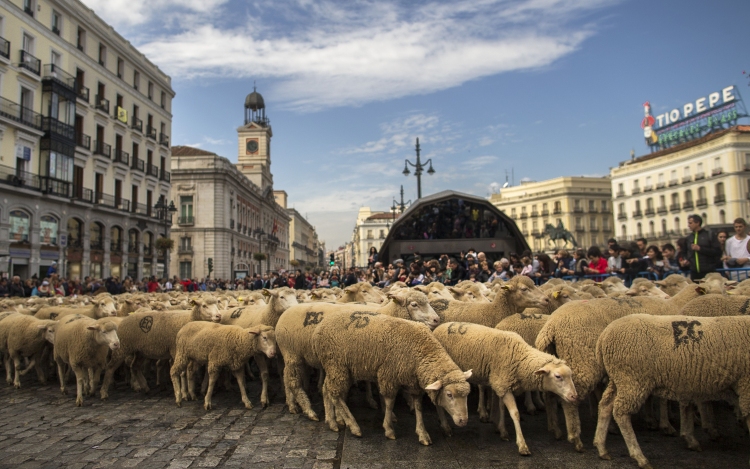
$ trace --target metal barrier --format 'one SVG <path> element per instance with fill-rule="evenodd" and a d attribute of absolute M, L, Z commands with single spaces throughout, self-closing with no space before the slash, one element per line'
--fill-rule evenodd
<path fill-rule="evenodd" d="M 726 268 L 722 269 L 717 269 L 717 271 L 723 275 L 731 280 L 741 281 L 750 278 L 750 268 Z"/>
<path fill-rule="evenodd" d="M 655 281 L 659 280 L 659 276 L 657 273 L 653 272 L 646 271 L 642 271 L 637 274 L 638 279 L 639 278 L 646 278 L 646 279 Z"/>

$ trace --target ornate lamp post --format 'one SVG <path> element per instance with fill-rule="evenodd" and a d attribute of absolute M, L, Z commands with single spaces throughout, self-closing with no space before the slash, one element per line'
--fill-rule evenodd
<path fill-rule="evenodd" d="M 410 173 L 408 166 L 414 167 L 415 171 L 415 175 L 417 179 L 418 199 L 422 197 L 421 186 L 421 176 L 425 166 L 429 163 L 429 168 L 426 172 L 430 175 L 436 173 L 432 166 L 432 162 L 430 158 L 423 164 L 420 159 L 420 149 L 419 140 L 417 137 L 416 142 L 416 163 L 412 163 L 407 158 L 405 161 L 405 165 L 403 173 L 407 177 Z"/>
<path fill-rule="evenodd" d="M 167 204 L 165 196 L 162 194 L 154 207 L 156 209 L 158 218 L 164 222 L 164 238 L 169 239 L 168 229 L 172 222 L 172 214 L 178 211 L 172 200 Z M 164 272 L 165 278 L 169 279 L 169 249 L 164 249 L 165 253 L 165 265 Z"/>
<path fill-rule="evenodd" d="M 275 251 L 275 245 L 273 250 L 271 247 L 273 243 L 278 244 L 278 239 L 272 234 L 266 233 L 261 227 L 254 229 L 253 233 L 259 240 L 259 244 L 261 247 L 261 253 L 263 253 L 263 239 L 265 239 L 267 246 L 266 258 L 267 272 L 270 272 L 270 255 L 272 251 Z"/>

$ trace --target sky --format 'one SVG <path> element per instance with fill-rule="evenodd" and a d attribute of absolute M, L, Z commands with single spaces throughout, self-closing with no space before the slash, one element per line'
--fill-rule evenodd
<path fill-rule="evenodd" d="M 648 153 L 640 126 L 644 101 L 650 101 L 654 116 L 735 84 L 741 95 L 750 99 L 748 49 L 746 36 L 749 0 L 539 0 L 363 1 L 295 0 L 82 0 L 171 77 L 176 96 L 173 102 L 172 144 L 200 147 L 237 162 L 236 128 L 243 124 L 243 101 L 255 85 L 264 98 L 273 131 L 271 167 L 275 189 L 287 191 L 290 205 L 308 218 L 329 250 L 350 240 L 360 206 L 387 211 L 403 184 L 406 201 L 417 199 L 416 177 L 402 175 L 405 159 L 415 162 L 415 140 L 419 137 L 423 162 L 431 158 L 436 174 L 422 177 L 422 195 L 450 189 L 485 197 L 499 190 L 505 181 L 518 185 L 522 179 L 541 180 L 567 175 L 605 176 L 634 150 L 637 155 Z"/>

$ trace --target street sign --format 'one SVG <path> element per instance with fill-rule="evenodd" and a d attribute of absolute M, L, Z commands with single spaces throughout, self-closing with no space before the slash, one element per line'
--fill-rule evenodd
<path fill-rule="evenodd" d="M 67 245 L 67 235 L 63 234 L 61 234 L 60 237 L 60 243 L 61 247 L 66 247 Z"/>

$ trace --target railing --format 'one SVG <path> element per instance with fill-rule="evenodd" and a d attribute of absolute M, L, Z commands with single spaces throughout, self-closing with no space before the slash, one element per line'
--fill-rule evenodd
<path fill-rule="evenodd" d="M 110 252 L 118 252 L 116 253 L 122 252 L 122 243 L 119 241 L 111 241 L 110 244 Z"/>
<path fill-rule="evenodd" d="M 585 230 L 584 226 L 578 225 L 575 227 L 575 231 L 578 232 L 584 232 Z"/>
<path fill-rule="evenodd" d="M 716 176 L 722 174 L 723 171 L 721 167 L 717 168 L 714 168 L 712 171 L 712 176 Z"/>
<path fill-rule="evenodd" d="M 10 59 L 10 42 L 4 38 L 0 37 L 0 56 L 2 56 L 6 58 L 6 59 Z"/>
<path fill-rule="evenodd" d="M 669 181 L 669 186 L 671 187 L 677 185 L 678 185 L 679 182 L 678 179 L 673 179 Z"/>
<path fill-rule="evenodd" d="M 143 122 L 138 118 L 137 117 L 133 117 L 131 123 L 131 128 L 140 132 L 142 132 Z"/>
<path fill-rule="evenodd" d="M 625 197 L 625 192 L 623 191 L 619 191 L 616 193 L 616 197 L 618 198 Z"/>
<path fill-rule="evenodd" d="M 78 90 L 77 91 L 77 96 L 78 98 L 83 100 L 87 103 L 89 103 L 90 89 L 82 85 L 79 83 L 77 86 Z"/>
<path fill-rule="evenodd" d="M 511 218 L 515 220 L 518 219 L 518 215 L 517 214 L 513 214 L 512 213 Z M 749 197 L 750 199 L 750 194 Z"/>
<path fill-rule="evenodd" d="M 42 128 L 46 133 L 50 134 L 54 134 L 62 137 L 66 139 L 71 141 L 75 140 L 75 130 L 73 126 L 64 123 L 59 121 L 55 118 L 49 117 L 42 117 Z"/>
<path fill-rule="evenodd" d="M 146 137 L 156 140 L 156 129 L 151 126 L 147 126 L 146 133 Z"/>
<path fill-rule="evenodd" d="M 631 195 L 636 195 L 640 193 L 641 191 L 642 190 L 638 187 L 636 187 L 632 189 Z"/>
<path fill-rule="evenodd" d="M 600 229 L 596 226 L 590 226 L 589 229 L 590 232 L 598 232 L 599 230 Z"/>
<path fill-rule="evenodd" d="M 714 198 L 714 203 L 716 204 L 720 204 L 725 203 L 726 200 L 725 195 L 716 195 Z"/>
<path fill-rule="evenodd" d="M 192 216 L 181 216 L 179 217 L 178 218 L 178 225 L 190 225 L 194 224 L 194 217 Z"/>
<path fill-rule="evenodd" d="M 601 211 L 603 214 L 608 213 L 610 213 L 610 211 L 609 207 L 603 207 L 602 206 Z"/>
<path fill-rule="evenodd" d="M 531 217 L 538 217 L 539 215 L 538 211 L 531 211 Z"/>
<path fill-rule="evenodd" d="M 90 136 L 87 135 L 82 133 L 80 133 L 76 135 L 76 145 L 90 150 L 91 146 L 91 140 Z"/>
<path fill-rule="evenodd" d="M 543 210 L 542 209 L 541 214 L 544 218 L 545 217 L 549 215 L 549 210 L 545 210 L 547 209 Z"/>
<path fill-rule="evenodd" d="M 618 220 L 627 220 L 627 216 L 626 213 L 622 212 L 621 211 L 618 215 Z"/>
<path fill-rule="evenodd" d="M 573 212 L 576 213 L 583 213 L 583 207 L 577 206 L 578 207 L 574 207 Z"/>
<path fill-rule="evenodd" d="M 717 269 L 717 272 L 728 278 L 732 280 L 739 281 L 745 280 L 750 278 L 750 268 L 727 268 L 725 269 Z"/>
<path fill-rule="evenodd" d="M 28 172 L 22 171 L 6 166 L 0 166 L 0 183 L 18 187 L 22 187 L 31 189 L 41 191 L 41 180 L 38 176 Z"/>
<path fill-rule="evenodd" d="M 107 158 L 111 158 L 111 145 L 105 143 L 101 141 L 95 140 L 94 143 L 94 148 L 93 153 L 97 155 L 101 155 Z"/>
<path fill-rule="evenodd" d="M 169 136 L 163 133 L 160 133 L 159 136 L 159 143 L 164 146 L 169 146 Z"/>
<path fill-rule="evenodd" d="M 36 75 L 40 75 L 41 61 L 37 58 L 24 50 L 20 50 L 20 61 L 19 65 L 20 67 L 28 70 Z"/>
<path fill-rule="evenodd" d="M 656 190 L 661 189 L 666 187 L 666 183 L 664 182 L 660 182 L 656 184 Z"/>
<path fill-rule="evenodd" d="M 53 33 L 59 36 L 60 36 L 61 32 L 59 28 L 55 26 L 52 26 L 51 29 Z"/>
<path fill-rule="evenodd" d="M 650 185 L 645 185 L 643 189 L 643 192 L 649 192 L 653 190 L 653 189 L 652 185 L 648 184 Z"/>
<path fill-rule="evenodd" d="M 193 254 L 193 250 L 192 246 L 179 246 L 178 249 L 178 254 L 187 255 L 191 255 Z"/>
<path fill-rule="evenodd" d="M 683 203 L 683 210 L 690 210 L 694 208 L 694 205 L 692 201 L 687 201 Z"/>
<path fill-rule="evenodd" d="M 131 169 L 136 169 L 143 172 L 144 170 L 145 165 L 144 160 L 138 158 L 134 156 L 132 160 L 132 164 Z"/>
<path fill-rule="evenodd" d="M 702 172 L 697 172 L 695 176 L 695 181 L 700 180 L 705 178 L 705 174 Z"/>
<path fill-rule="evenodd" d="M 150 216 L 151 214 L 151 207 L 147 205 L 143 204 L 139 204 L 137 203 L 132 205 L 132 211 L 137 214 L 139 215 Z"/>
<path fill-rule="evenodd" d="M 646 208 L 645 211 L 645 216 L 649 217 L 655 215 L 655 210 L 652 208 Z"/>
<path fill-rule="evenodd" d="M 43 193 L 60 196 L 61 197 L 69 197 L 70 193 L 71 183 L 67 181 L 65 181 L 43 176 L 39 176 L 42 183 L 41 189 Z"/>
<path fill-rule="evenodd" d="M 664 214 L 668 213 L 668 209 L 667 206 L 659 206 L 657 209 L 657 213 L 660 214 Z"/>
<path fill-rule="evenodd" d="M 641 210 L 634 210 L 632 216 L 635 218 L 642 217 L 642 215 L 643 215 Z"/>
<path fill-rule="evenodd" d="M 102 250 L 104 249 L 104 245 L 103 241 L 99 240 L 101 241 L 90 241 L 90 250 Z"/>
<path fill-rule="evenodd" d="M 110 104 L 109 100 L 96 94 L 95 99 L 95 109 L 98 110 L 105 112 L 107 114 L 109 114 L 110 110 Z"/>
<path fill-rule="evenodd" d="M 598 211 L 597 207 L 593 206 L 589 206 L 588 212 L 591 213 L 597 213 Z"/>
<path fill-rule="evenodd" d="M 701 208 L 705 207 L 708 205 L 708 201 L 707 198 L 700 198 L 696 200 L 696 207 L 700 207 Z"/>
<path fill-rule="evenodd" d="M 528 218 L 528 216 L 526 212 L 522 212 L 520 215 L 521 220 L 522 219 L 524 219 Z"/>
<path fill-rule="evenodd" d="M 130 155 L 128 153 L 121 150 L 115 150 L 114 158 L 114 162 L 119 163 L 121 163 L 127 165 L 129 164 Z"/>
<path fill-rule="evenodd" d="M 0 97 L 0 116 L 10 119 L 40 130 L 42 129 L 42 115 L 20 105 L 7 99 Z"/>
<path fill-rule="evenodd" d="M 159 174 L 159 170 L 158 166 L 154 165 L 149 165 L 147 169 L 147 175 L 151 176 L 156 177 L 158 178 Z"/>
<path fill-rule="evenodd" d="M 553 210 L 553 214 L 556 215 L 561 214 L 562 212 L 562 210 L 557 208 Z"/>
<path fill-rule="evenodd" d="M 160 180 L 167 182 L 170 182 L 171 180 L 171 173 L 163 170 L 160 170 Z"/>
<path fill-rule="evenodd" d="M 153 251 L 151 246 L 144 245 L 143 253 L 144 257 L 148 256 L 152 256 L 152 253 Z"/>
<path fill-rule="evenodd" d="M 678 212 L 681 210 L 681 206 L 680 203 L 674 203 L 676 204 L 671 204 L 669 207 L 670 212 Z"/>
<path fill-rule="evenodd" d="M 42 76 L 43 80 L 52 80 L 64 86 L 73 92 L 77 92 L 77 85 L 76 78 L 72 75 L 66 72 L 58 66 L 54 64 L 48 64 L 44 66 L 44 72 Z"/>
<path fill-rule="evenodd" d="M 683 184 L 691 182 L 692 178 L 691 176 L 685 176 L 681 179 Z"/>

